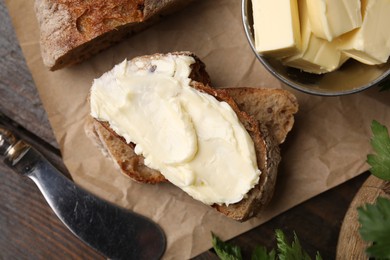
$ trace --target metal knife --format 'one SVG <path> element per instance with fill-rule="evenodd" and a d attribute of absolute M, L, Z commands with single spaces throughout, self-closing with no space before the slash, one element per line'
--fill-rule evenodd
<path fill-rule="evenodd" d="M 112 259 L 158 259 L 162 257 L 166 246 L 166 239 L 163 230 L 155 223 L 149 219 L 138 214 L 114 205 L 91 194 L 78 186 L 68 179 L 39 152 L 28 143 L 16 137 L 6 128 L 0 124 L 0 157 L 6 165 L 22 176 L 26 176 L 33 180 L 40 190 L 50 206 L 63 223 L 80 239 L 106 257 Z"/>

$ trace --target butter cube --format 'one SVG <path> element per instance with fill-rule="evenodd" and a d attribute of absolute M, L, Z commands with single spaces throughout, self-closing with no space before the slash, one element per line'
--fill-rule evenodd
<path fill-rule="evenodd" d="M 360 0 L 306 0 L 307 3 L 310 23 L 313 33 L 318 37 L 331 41 L 335 38 L 360 26 L 362 23 L 361 7 Z"/>
<path fill-rule="evenodd" d="M 302 40 L 302 47 L 301 52 L 295 55 L 282 59 L 284 65 L 297 68 L 311 73 L 320 74 L 333 71 L 340 67 L 346 59 L 338 49 L 338 41 L 329 42 L 313 34 L 309 17 L 308 8 L 306 0 L 300 0 L 298 1 Z"/>
<path fill-rule="evenodd" d="M 254 26 L 255 46 L 256 50 L 261 54 L 271 57 L 280 58 L 293 55 L 299 51 L 301 46 L 301 42 L 298 9 L 297 4 L 297 0 L 253 0 L 252 2 Z"/>
<path fill-rule="evenodd" d="M 363 22 L 360 28 L 341 37 L 342 44 L 341 44 L 340 49 L 348 56 L 366 64 L 372 65 L 384 63 L 387 61 L 390 54 L 390 31 L 389 27 L 390 23 L 390 0 L 362 0 L 361 2 L 362 6 Z"/>

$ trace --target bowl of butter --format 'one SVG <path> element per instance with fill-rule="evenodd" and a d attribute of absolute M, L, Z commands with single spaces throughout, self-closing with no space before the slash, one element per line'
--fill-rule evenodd
<path fill-rule="evenodd" d="M 287 85 L 300 91 L 311 94 L 326 96 L 335 96 L 355 93 L 376 85 L 390 77 L 390 28 L 390 0 L 277 0 L 242 0 L 242 16 L 245 32 L 251 47 L 258 59 L 270 73 Z"/>

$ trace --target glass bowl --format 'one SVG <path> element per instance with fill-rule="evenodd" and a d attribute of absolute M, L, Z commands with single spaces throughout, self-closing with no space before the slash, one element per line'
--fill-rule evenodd
<path fill-rule="evenodd" d="M 390 59 L 387 63 L 375 66 L 363 64 L 352 59 L 350 59 L 345 63 L 338 70 L 320 75 L 308 73 L 298 69 L 285 66 L 279 61 L 275 59 L 263 56 L 257 53 L 254 46 L 253 28 L 252 7 L 251 0 L 242 0 L 242 19 L 245 32 L 251 48 L 258 59 L 271 74 L 287 85 L 295 89 L 309 94 L 325 96 L 334 96 L 345 95 L 359 92 L 378 84 L 390 76 Z"/>

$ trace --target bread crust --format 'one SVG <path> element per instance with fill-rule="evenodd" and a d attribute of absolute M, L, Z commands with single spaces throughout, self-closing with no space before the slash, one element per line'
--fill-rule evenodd
<path fill-rule="evenodd" d="M 200 91 L 211 95 L 220 101 L 228 103 L 236 113 L 240 121 L 246 129 L 254 142 L 258 167 L 261 172 L 260 178 L 258 184 L 250 190 L 245 198 L 238 203 L 227 205 L 212 205 L 212 207 L 229 217 L 238 221 L 244 221 L 260 213 L 268 204 L 272 198 L 277 177 L 278 165 L 281 159 L 280 156 L 279 144 L 285 137 L 290 130 L 294 121 L 289 117 L 296 113 L 298 108 L 296 100 L 294 96 L 285 90 L 270 90 L 246 88 L 228 89 L 215 89 L 209 86 L 210 79 L 205 69 L 205 65 L 194 54 L 187 52 L 176 52 L 171 55 L 189 55 L 195 58 L 196 62 L 192 68 L 190 86 Z M 254 111 L 244 106 L 245 100 L 245 95 L 247 95 L 247 99 L 253 96 L 260 97 L 268 102 L 280 101 L 285 103 L 276 105 L 273 110 L 287 110 L 283 113 L 290 114 L 280 119 L 277 123 L 283 124 L 283 119 L 288 118 L 288 126 L 283 131 L 275 132 L 278 136 L 276 138 L 273 128 L 266 125 L 272 125 L 277 117 L 272 118 L 267 118 L 268 114 L 263 115 L 259 110 L 268 111 L 266 107 L 256 104 L 260 107 L 255 116 L 249 113 Z M 95 129 L 98 135 L 103 136 L 99 141 L 103 143 L 110 143 L 115 140 L 125 146 L 127 146 L 129 157 L 133 158 L 135 144 L 126 144 L 124 139 L 116 134 L 110 127 L 108 123 L 95 120 Z M 147 168 L 136 167 L 125 169 L 119 165 L 124 159 L 117 155 L 111 157 L 116 160 L 123 173 L 135 180 L 140 182 L 155 183 L 167 181 L 159 172 L 154 170 L 157 174 L 150 178 L 136 175 L 144 175 L 143 170 Z M 157 59 L 165 54 L 154 54 L 156 55 L 144 56 L 132 60 L 133 63 L 140 59 L 146 63 L 151 60 Z M 141 155 L 136 161 L 142 165 L 143 159 Z M 113 149 L 113 147 L 106 146 L 106 148 Z M 99 132 L 107 132 L 103 135 Z"/>
<path fill-rule="evenodd" d="M 144 29 L 159 19 L 161 15 L 165 15 L 175 11 L 181 8 L 190 2 L 190 0 L 118 0 L 114 1 L 96 0 L 35 0 L 35 11 L 38 21 L 40 29 L 40 37 L 41 53 L 44 64 L 52 70 L 56 70 L 77 63 L 106 48 L 126 37 Z"/>
<path fill-rule="evenodd" d="M 285 141 L 287 135 L 292 129 L 295 121 L 294 116 L 298 111 L 299 108 L 297 99 L 292 93 L 283 89 L 263 88 L 261 89 L 257 88 L 243 87 L 241 88 L 227 88 L 225 89 L 237 104 L 240 109 L 253 116 L 260 122 L 266 126 L 275 138 L 278 143 L 281 144 Z"/>
<path fill-rule="evenodd" d="M 131 143 L 126 143 L 125 139 L 112 130 L 107 122 L 98 121 L 92 118 L 87 120 L 86 129 L 88 134 L 100 148 L 104 154 L 108 154 L 113 160 L 122 173 L 137 182 L 154 184 L 167 181 L 163 175 L 158 171 L 149 168 L 144 165 L 144 157 L 134 153 L 135 144 Z M 183 51 L 179 52 L 173 52 L 169 55 L 183 55 L 190 56 L 195 59 L 195 63 L 191 65 L 192 70 L 189 77 L 195 82 L 207 85 L 210 83 L 210 78 L 205 68 L 205 64 L 195 55 L 190 52 Z M 148 69 L 152 60 L 158 59 L 166 55 L 157 53 L 156 54 L 139 57 L 133 59 L 132 62 L 136 63 L 136 62 L 141 61 Z"/>
<path fill-rule="evenodd" d="M 215 209 L 229 217 L 238 221 L 244 221 L 260 213 L 263 208 L 269 203 L 273 195 L 277 175 L 277 171 L 280 160 L 281 160 L 279 147 L 277 142 L 272 135 L 270 135 L 266 127 L 260 124 L 254 117 L 239 109 L 233 98 L 229 95 L 227 90 L 221 89 L 214 89 L 208 86 L 204 86 L 200 83 L 193 83 L 191 86 L 202 92 L 204 92 L 213 96 L 220 101 L 228 103 L 232 108 L 251 137 L 254 143 L 258 167 L 261 172 L 258 184 L 248 192 L 247 196 L 237 203 L 228 205 L 220 205 L 216 204 L 212 205 Z"/>
<path fill-rule="evenodd" d="M 87 123 L 86 128 L 88 132 L 88 136 L 94 140 L 95 144 L 99 145 L 100 150 L 108 157 L 115 161 L 116 165 L 122 173 L 136 182 L 154 184 L 163 182 L 167 182 L 164 176 L 158 171 L 145 166 L 144 161 L 144 157 L 136 154 L 134 151 L 134 144 L 127 144 L 124 140 L 113 133 L 113 131 L 102 123 L 90 118 Z"/>

